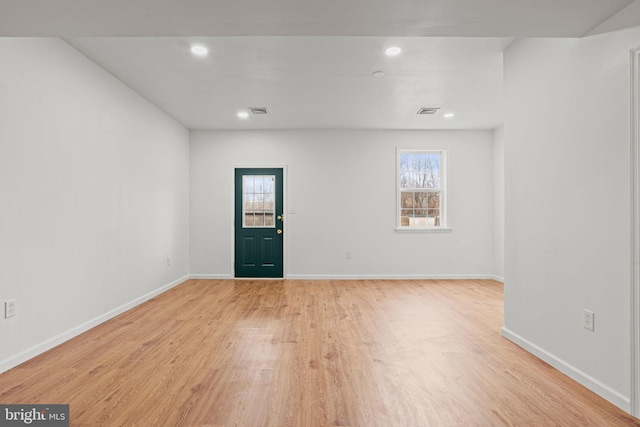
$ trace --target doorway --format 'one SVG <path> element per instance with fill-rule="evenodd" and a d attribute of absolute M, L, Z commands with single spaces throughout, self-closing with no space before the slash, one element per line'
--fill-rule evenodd
<path fill-rule="evenodd" d="M 283 198 L 283 168 L 235 168 L 235 200 L 234 204 L 235 250 L 234 262 L 235 278 L 283 278 L 283 235 L 284 231 Z"/>

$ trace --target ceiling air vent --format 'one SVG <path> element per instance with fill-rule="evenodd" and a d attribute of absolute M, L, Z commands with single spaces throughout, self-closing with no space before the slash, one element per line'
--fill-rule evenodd
<path fill-rule="evenodd" d="M 257 115 L 264 115 L 268 114 L 268 112 L 267 108 L 263 107 L 249 107 L 249 111 L 250 110 L 252 114 Z"/>
<path fill-rule="evenodd" d="M 420 108 L 417 113 L 419 115 L 432 115 L 436 113 L 439 109 L 439 108 L 435 107 L 437 108 Z"/>

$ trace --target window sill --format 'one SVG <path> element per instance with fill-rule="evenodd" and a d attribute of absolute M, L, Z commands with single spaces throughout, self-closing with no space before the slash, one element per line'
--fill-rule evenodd
<path fill-rule="evenodd" d="M 396 227 L 394 231 L 401 233 L 449 233 L 453 231 L 453 229 L 448 227 Z"/>

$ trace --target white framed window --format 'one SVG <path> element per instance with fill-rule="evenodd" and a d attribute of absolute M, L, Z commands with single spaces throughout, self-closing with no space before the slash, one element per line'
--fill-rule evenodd
<path fill-rule="evenodd" d="M 425 150 L 403 149 L 397 148 L 397 217 L 396 230 L 448 230 L 446 216 L 446 152 L 442 150 Z"/>

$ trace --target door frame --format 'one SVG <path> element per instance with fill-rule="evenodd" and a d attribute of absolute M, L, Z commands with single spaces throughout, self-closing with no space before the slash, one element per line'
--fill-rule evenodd
<path fill-rule="evenodd" d="M 236 164 L 231 166 L 230 174 L 231 182 L 230 190 L 231 194 L 230 206 L 231 212 L 230 230 L 231 252 L 230 269 L 232 278 L 245 280 L 245 278 L 236 278 L 235 273 L 235 175 L 236 169 L 282 169 L 283 173 L 282 193 L 283 201 L 283 213 L 286 219 L 282 222 L 283 238 L 283 272 L 282 279 L 278 278 L 263 278 L 259 280 L 281 280 L 286 278 L 287 274 L 287 260 L 288 224 L 286 212 L 288 212 L 287 205 L 287 165 L 282 165 L 264 164 L 258 165 L 252 164 L 248 165 L 240 164 Z"/>
<path fill-rule="evenodd" d="M 631 349 L 630 353 L 631 373 L 630 408 L 631 415 L 640 418 L 640 47 L 631 50 L 631 121 L 631 142 L 630 146 L 631 180 L 631 253 L 630 316 Z"/>

